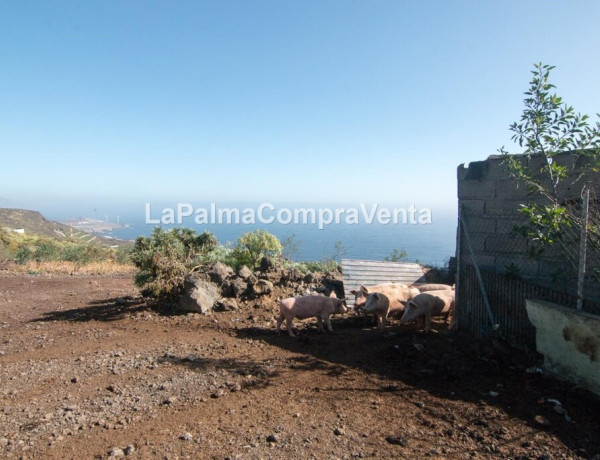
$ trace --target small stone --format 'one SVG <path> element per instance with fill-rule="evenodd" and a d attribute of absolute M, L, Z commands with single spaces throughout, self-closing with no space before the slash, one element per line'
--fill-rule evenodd
<path fill-rule="evenodd" d="M 548 419 L 541 415 L 536 415 L 534 419 L 537 424 L 544 426 L 548 426 L 550 425 L 550 421 Z"/>
<path fill-rule="evenodd" d="M 341 436 L 345 435 L 345 431 L 343 429 L 337 428 L 332 432 L 337 436 Z"/>
<path fill-rule="evenodd" d="M 274 434 L 271 434 L 267 436 L 266 441 L 270 443 L 275 443 L 279 441 L 278 436 Z"/>
<path fill-rule="evenodd" d="M 224 392 L 222 389 L 218 389 L 218 390 L 214 392 L 211 394 L 211 398 L 216 399 L 221 397 L 224 396 L 225 393 Z"/>
<path fill-rule="evenodd" d="M 181 440 L 186 441 L 191 441 L 193 438 L 192 434 L 188 432 L 186 432 L 179 436 L 180 441 Z"/>
<path fill-rule="evenodd" d="M 408 445 L 407 440 L 401 437 L 391 436 L 387 436 L 386 439 L 387 442 L 394 445 L 399 445 L 403 447 L 405 447 Z"/>
<path fill-rule="evenodd" d="M 79 381 L 78 377 L 76 376 L 71 379 L 71 383 L 78 383 Z"/>
<path fill-rule="evenodd" d="M 164 400 L 163 403 L 163 404 L 168 405 L 174 404 L 177 400 L 178 399 L 174 396 L 170 396 Z"/>
<path fill-rule="evenodd" d="M 499 396 L 499 393 L 495 391 L 490 391 L 489 394 L 490 396 L 495 397 Z"/>
<path fill-rule="evenodd" d="M 425 404 L 423 402 L 419 401 L 420 402 L 416 402 L 415 405 L 420 408 L 424 408 L 425 406 Z"/>
<path fill-rule="evenodd" d="M 118 457 L 124 457 L 125 455 L 124 451 L 122 449 L 115 447 L 113 447 L 113 448 L 109 450 L 109 456 L 117 458 Z"/>
<path fill-rule="evenodd" d="M 75 405 L 64 406 L 64 411 L 68 412 L 72 412 L 77 410 L 78 407 Z"/>
<path fill-rule="evenodd" d="M 133 445 L 129 445 L 125 447 L 123 451 L 126 456 L 132 455 L 135 451 L 135 447 Z"/>

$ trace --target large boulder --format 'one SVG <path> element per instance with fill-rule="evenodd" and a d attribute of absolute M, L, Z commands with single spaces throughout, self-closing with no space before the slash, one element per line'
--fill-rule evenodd
<path fill-rule="evenodd" d="M 221 262 L 217 261 L 212 264 L 208 269 L 207 272 L 213 282 L 220 284 L 224 282 L 227 278 L 231 276 L 234 272 L 232 268 L 226 265 Z"/>
<path fill-rule="evenodd" d="M 268 280 L 261 279 L 252 285 L 252 293 L 257 296 L 261 296 L 264 295 L 269 294 L 273 291 L 274 287 L 273 283 Z"/>
<path fill-rule="evenodd" d="M 184 284 L 185 292 L 180 298 L 178 308 L 184 311 L 198 312 L 204 314 L 210 313 L 220 296 L 218 287 L 213 283 L 207 280 L 190 275 L 186 279 Z"/>
<path fill-rule="evenodd" d="M 260 262 L 259 269 L 262 273 L 267 272 L 274 270 L 276 267 L 276 263 L 274 259 L 272 257 L 268 256 L 263 256 L 263 257 Z"/>

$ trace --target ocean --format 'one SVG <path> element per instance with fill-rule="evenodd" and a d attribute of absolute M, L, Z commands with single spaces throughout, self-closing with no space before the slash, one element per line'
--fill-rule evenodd
<path fill-rule="evenodd" d="M 197 224 L 194 220 L 194 216 L 183 218 L 181 224 L 159 224 L 163 228 L 182 227 L 189 227 L 199 232 L 207 230 L 213 233 L 222 244 L 233 242 L 244 233 L 261 228 L 273 234 L 283 241 L 292 237 L 297 249 L 291 256 L 292 260 L 301 261 L 320 260 L 338 255 L 344 258 L 376 260 L 382 260 L 391 254 L 394 249 L 406 251 L 408 261 L 417 261 L 421 263 L 439 266 L 445 264 L 455 253 L 456 226 L 457 220 L 455 210 L 431 210 L 430 223 L 411 223 L 410 220 L 386 223 L 382 223 L 376 219 L 369 224 L 362 217 L 358 223 L 349 223 L 343 218 L 337 223 L 325 224 L 320 229 L 318 223 L 284 223 L 280 222 L 245 224 L 240 222 L 226 223 L 210 223 Z M 131 240 L 141 235 L 148 236 L 157 223 L 146 223 L 147 214 L 156 221 L 161 217 L 161 213 L 153 208 L 151 214 L 138 208 L 136 212 L 119 215 L 119 222 L 129 226 L 115 229 L 101 235 L 122 239 Z M 342 255 L 335 249 L 338 241 L 343 248 Z M 67 220 L 63 211 L 61 220 Z M 114 213 L 111 220 L 115 221 Z M 270 214 L 275 217 L 275 211 Z"/>

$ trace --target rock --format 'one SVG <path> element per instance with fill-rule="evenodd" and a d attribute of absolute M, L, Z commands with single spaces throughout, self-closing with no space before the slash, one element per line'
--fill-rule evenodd
<path fill-rule="evenodd" d="M 293 267 L 288 269 L 283 270 L 282 276 L 282 280 L 287 282 L 290 283 L 299 282 L 303 280 L 304 276 L 297 268 Z"/>
<path fill-rule="evenodd" d="M 208 281 L 197 278 L 191 275 L 186 278 L 186 293 L 180 298 L 179 305 L 180 310 L 198 312 L 204 314 L 210 312 L 220 296 L 216 285 Z"/>
<path fill-rule="evenodd" d="M 241 279 L 242 278 L 235 278 L 231 283 L 231 289 L 233 296 L 238 298 L 242 296 L 246 292 L 248 288 L 248 284 Z"/>
<path fill-rule="evenodd" d="M 77 376 L 76 376 L 71 379 L 71 383 L 78 383 L 79 380 Z"/>
<path fill-rule="evenodd" d="M 269 294 L 273 291 L 274 287 L 273 283 L 270 281 L 261 279 L 256 282 L 256 283 L 252 285 L 252 291 L 255 295 L 260 296 L 264 295 Z"/>
<path fill-rule="evenodd" d="M 343 279 L 342 274 L 336 271 L 334 272 L 330 272 L 326 273 L 324 279 L 323 277 L 322 283 L 328 290 L 332 290 L 336 292 L 339 297 L 339 294 L 344 292 L 343 287 Z"/>
<path fill-rule="evenodd" d="M 254 277 L 254 276 L 251 270 L 245 265 L 244 265 L 238 270 L 237 274 L 239 277 L 246 281 Z"/>
<path fill-rule="evenodd" d="M 259 269 L 261 272 L 268 272 L 273 270 L 276 268 L 276 264 L 273 258 L 272 258 L 268 256 L 264 256 L 261 260 L 260 262 Z"/>
<path fill-rule="evenodd" d="M 225 395 L 225 393 L 222 389 L 218 389 L 218 390 L 214 392 L 211 394 L 211 398 L 216 399 L 221 397 Z"/>
<path fill-rule="evenodd" d="M 210 277 L 212 281 L 219 284 L 223 282 L 234 273 L 232 268 L 226 265 L 221 262 L 217 261 L 212 264 L 208 269 L 207 272 Z"/>
<path fill-rule="evenodd" d="M 499 393 L 494 391 L 489 391 L 489 395 L 493 397 L 495 397 L 499 396 Z"/>
<path fill-rule="evenodd" d="M 217 303 L 215 307 L 215 310 L 222 311 L 235 311 L 239 309 L 239 308 L 238 304 L 236 300 L 232 298 L 221 298 Z"/>
<path fill-rule="evenodd" d="M 177 400 L 178 399 L 174 396 L 169 396 L 169 397 L 164 400 L 163 399 L 163 404 L 168 405 L 174 404 Z"/>
<path fill-rule="evenodd" d="M 135 451 L 135 447 L 132 445 L 127 445 L 123 450 L 125 455 L 127 456 L 132 455 Z"/>
<path fill-rule="evenodd" d="M 279 440 L 278 436 L 275 434 L 271 434 L 267 436 L 266 441 L 270 443 L 277 443 Z"/>
<path fill-rule="evenodd" d="M 407 440 L 401 437 L 391 436 L 387 436 L 386 439 L 387 442 L 394 445 L 399 445 L 403 447 L 405 447 L 408 445 Z"/>
<path fill-rule="evenodd" d="M 109 456 L 112 457 L 117 458 L 126 456 L 123 450 L 117 447 L 113 447 L 113 448 L 109 450 Z"/>
<path fill-rule="evenodd" d="M 188 432 L 186 432 L 179 436 L 180 441 L 181 440 L 186 441 L 191 441 L 193 438 L 192 434 Z"/>
<path fill-rule="evenodd" d="M 345 431 L 343 429 L 339 428 L 335 428 L 333 432 L 335 436 L 341 436 L 345 435 Z"/>
<path fill-rule="evenodd" d="M 311 284 L 316 282 L 317 280 L 316 276 L 311 272 L 307 272 L 303 279 L 304 283 Z"/>
<path fill-rule="evenodd" d="M 127 304 L 127 299 L 123 297 L 120 297 L 115 300 L 116 305 L 123 306 Z"/>
<path fill-rule="evenodd" d="M 534 419 L 537 424 L 544 426 L 548 426 L 550 425 L 550 421 L 548 419 L 541 415 L 536 415 Z"/>

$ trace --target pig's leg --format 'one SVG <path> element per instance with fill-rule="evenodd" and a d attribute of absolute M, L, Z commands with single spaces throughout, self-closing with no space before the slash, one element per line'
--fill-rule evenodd
<path fill-rule="evenodd" d="M 425 332 L 429 332 L 431 329 L 431 315 L 428 311 L 425 316 Z"/>
<path fill-rule="evenodd" d="M 329 316 L 327 316 L 323 318 L 327 327 L 327 328 L 329 332 L 333 332 L 332 327 L 331 325 Z"/>
<path fill-rule="evenodd" d="M 325 332 L 323 328 L 322 319 L 322 317 L 320 316 L 315 317 L 317 318 L 318 328 L 319 332 L 323 333 Z"/>
<path fill-rule="evenodd" d="M 385 328 L 386 320 L 386 312 L 378 312 L 378 317 L 379 323 L 378 327 L 382 332 Z"/>
<path fill-rule="evenodd" d="M 277 321 L 276 330 L 276 332 L 279 336 L 280 330 L 280 328 L 285 318 L 285 315 L 282 313 L 280 313 L 280 315 Z"/>
<path fill-rule="evenodd" d="M 293 331 L 292 326 L 293 317 L 286 317 L 286 324 L 288 332 L 291 337 L 295 337 L 295 335 Z"/>

